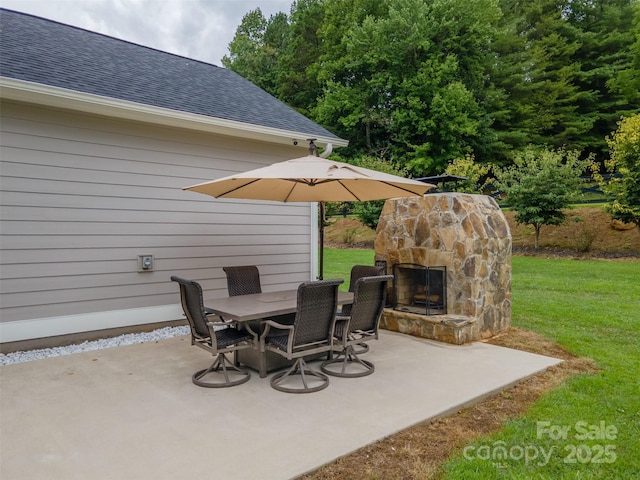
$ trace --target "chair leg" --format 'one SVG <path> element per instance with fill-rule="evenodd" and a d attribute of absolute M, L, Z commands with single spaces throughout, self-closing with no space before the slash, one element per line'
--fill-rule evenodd
<path fill-rule="evenodd" d="M 367 343 L 363 342 L 362 343 L 358 343 L 357 346 L 361 348 L 359 350 L 353 349 L 354 353 L 358 355 L 366 353 L 369 351 L 369 346 Z"/>
<path fill-rule="evenodd" d="M 336 355 L 334 358 L 324 361 L 321 365 L 322 372 L 329 375 L 348 378 L 353 378 L 366 376 L 374 373 L 375 368 L 374 364 L 368 361 L 360 359 L 356 353 L 352 345 L 350 345 Z M 355 365 L 359 365 L 365 369 L 349 372 L 346 370 Z M 329 367 L 335 364 L 341 364 L 341 368 L 339 371 L 330 369 Z"/>
<path fill-rule="evenodd" d="M 228 360 L 225 354 L 219 354 L 213 364 L 208 368 L 197 372 L 191 377 L 194 384 L 202 387 L 213 388 L 219 388 L 235 386 L 247 382 L 250 378 L 251 373 L 237 366 L 232 362 Z M 225 381 L 204 381 L 204 377 L 210 374 L 218 374 L 221 369 Z M 232 380 L 230 370 L 235 377 L 239 376 L 239 378 Z"/>
<path fill-rule="evenodd" d="M 353 353 L 357 355 L 360 355 L 368 352 L 369 350 L 369 346 L 366 342 L 362 342 L 357 344 L 355 344 L 359 347 L 360 347 L 357 351 L 354 347 L 353 349 Z M 331 360 L 333 358 L 334 350 L 329 350 L 327 354 L 327 360 Z"/>
<path fill-rule="evenodd" d="M 277 390 L 288 393 L 310 393 L 319 391 L 325 389 L 329 383 L 329 378 L 324 374 L 318 371 L 311 369 L 302 357 L 299 357 L 289 369 L 284 372 L 279 373 L 272 376 L 270 382 L 272 387 Z M 303 386 L 302 388 L 287 387 L 282 384 L 293 375 L 299 375 Z M 309 387 L 307 376 L 315 377 L 322 382 L 318 385 Z"/>

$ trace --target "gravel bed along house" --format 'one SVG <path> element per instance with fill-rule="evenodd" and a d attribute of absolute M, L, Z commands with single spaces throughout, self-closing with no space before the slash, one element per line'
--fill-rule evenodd
<path fill-rule="evenodd" d="M 180 326 L 178 327 L 166 327 L 149 332 L 130 334 L 126 334 L 111 338 L 107 338 L 93 341 L 86 341 L 80 344 L 66 346 L 15 352 L 7 354 L 0 354 L 0 365 L 7 365 L 60 356 L 114 347 L 160 340 L 177 336 L 185 335 L 189 334 L 189 326 Z"/>

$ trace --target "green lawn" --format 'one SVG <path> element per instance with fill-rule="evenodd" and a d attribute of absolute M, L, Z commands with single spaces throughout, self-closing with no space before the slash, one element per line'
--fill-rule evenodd
<path fill-rule="evenodd" d="M 577 355 L 593 358 L 601 369 L 599 374 L 576 377 L 548 394 L 536 403 L 527 414 L 507 423 L 501 431 L 471 444 L 446 464 L 444 478 L 457 479 L 481 478 L 558 479 L 623 479 L 640 478 L 640 262 L 585 261 L 545 259 L 529 257 L 513 257 L 513 325 L 537 332 L 555 341 Z M 345 250 L 325 249 L 325 278 L 344 277 L 346 290 L 351 264 L 373 264 L 373 252 L 369 250 Z"/>
<path fill-rule="evenodd" d="M 324 268 L 323 279 L 344 278 L 344 283 L 340 286 L 340 290 L 347 291 L 349 286 L 350 276 L 350 271 L 352 266 L 357 264 L 362 265 L 374 265 L 374 254 L 373 250 L 352 249 L 344 249 L 324 248 Z"/>

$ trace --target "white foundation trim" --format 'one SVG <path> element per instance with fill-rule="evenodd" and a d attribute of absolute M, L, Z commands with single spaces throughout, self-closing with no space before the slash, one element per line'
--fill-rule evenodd
<path fill-rule="evenodd" d="M 96 312 L 77 315 L 42 318 L 0 323 L 0 342 L 3 343 L 77 333 L 99 330 L 179 320 L 185 318 L 181 306 L 178 304 L 102 312 Z"/>

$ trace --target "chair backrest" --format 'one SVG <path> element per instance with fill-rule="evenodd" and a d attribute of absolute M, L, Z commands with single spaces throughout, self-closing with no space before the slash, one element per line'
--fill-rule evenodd
<path fill-rule="evenodd" d="M 202 288 L 200 284 L 194 281 L 175 276 L 171 276 L 171 280 L 179 283 L 182 307 L 191 329 L 192 336 L 202 339 L 210 338 L 211 334 L 207 325 L 208 321 L 204 306 Z"/>
<path fill-rule="evenodd" d="M 294 322 L 294 330 L 293 347 L 326 341 L 330 343 L 331 333 L 331 327 L 335 318 L 337 309 L 338 289 L 339 285 L 343 283 L 342 279 L 303 282 L 298 288 L 297 297 L 297 309 Z"/>
<path fill-rule="evenodd" d="M 356 282 L 354 293 L 354 300 L 351 310 L 351 318 L 349 328 L 352 331 L 360 330 L 365 331 L 376 331 L 386 300 L 387 282 L 393 279 L 393 275 L 378 275 L 369 277 L 361 277 Z"/>
<path fill-rule="evenodd" d="M 354 292 L 356 283 L 359 278 L 373 276 L 381 275 L 385 273 L 381 266 L 359 265 L 354 265 L 351 270 L 350 277 L 349 292 Z M 341 314 L 347 316 L 351 314 L 352 305 L 347 305 L 342 306 Z"/>
<path fill-rule="evenodd" d="M 349 291 L 354 293 L 356 281 L 360 278 L 381 275 L 383 274 L 382 267 L 378 266 L 360 265 L 354 265 L 351 270 L 350 276 L 350 280 Z"/>
<path fill-rule="evenodd" d="M 249 294 L 262 293 L 260 281 L 259 271 L 256 266 L 235 266 L 231 267 L 222 267 L 227 277 L 228 294 L 231 296 L 245 295 Z"/>

